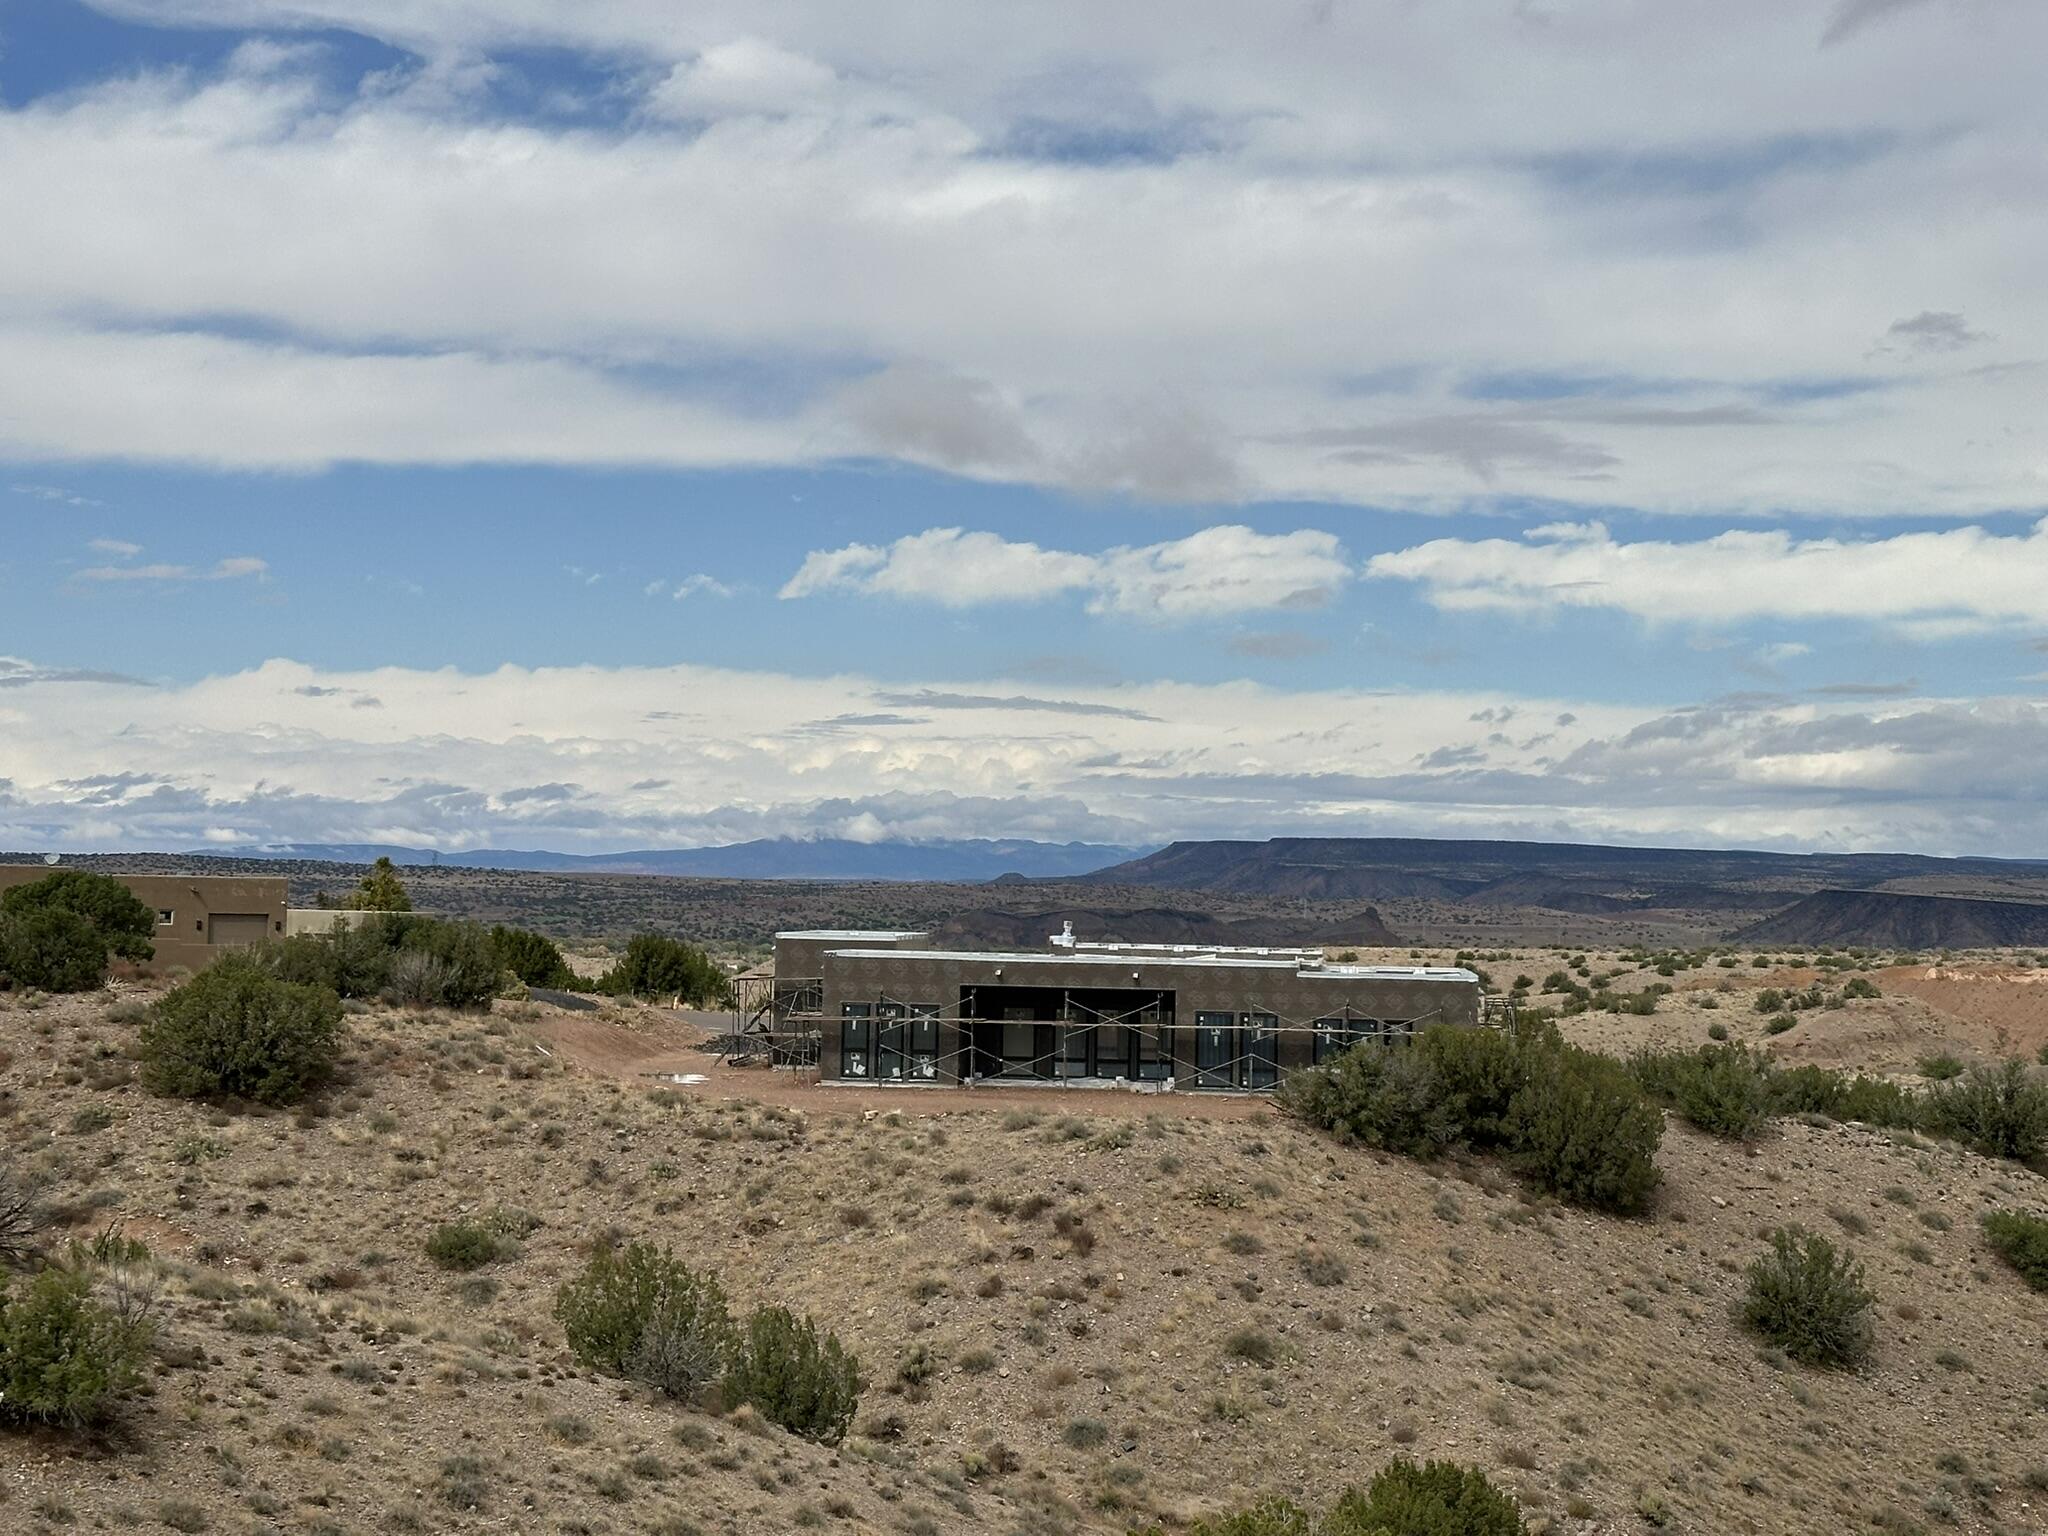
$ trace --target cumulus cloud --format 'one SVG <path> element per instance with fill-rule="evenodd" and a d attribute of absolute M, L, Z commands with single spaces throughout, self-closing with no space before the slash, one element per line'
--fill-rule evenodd
<path fill-rule="evenodd" d="M 1271 536 L 1239 525 L 1218 525 L 1177 540 L 1088 554 L 1054 550 L 987 532 L 938 527 L 879 546 L 858 544 L 810 553 L 778 595 L 790 600 L 836 590 L 965 608 L 997 603 L 1035 602 L 1081 593 L 1092 612 L 1170 621 L 1265 610 L 1317 607 L 1329 600 L 1353 572 L 1336 536 L 1312 529 Z"/>
<path fill-rule="evenodd" d="M 2019 535 L 2001 535 L 1974 526 L 1862 540 L 1800 539 L 1785 531 L 1733 531 L 1694 541 L 1618 540 L 1600 523 L 1551 525 L 1530 530 L 1522 539 L 1440 540 L 1372 557 L 1365 570 L 1370 577 L 1419 583 L 1430 602 L 1445 610 L 1536 613 L 1563 608 L 1618 610 L 1651 622 L 1721 623 L 1826 619 L 1889 623 L 1925 637 L 1971 633 L 1994 627 L 2048 623 L 2048 518 Z"/>
<path fill-rule="evenodd" d="M 142 23 L 360 30 L 419 57 L 352 81 L 318 50 L 258 42 L 216 70 L 141 71 L 0 110 L 0 173 L 11 213 L 0 282 L 0 453 L 37 463 L 109 458 L 287 470 L 341 463 L 764 465 L 885 457 L 975 477 L 1178 500 L 1294 499 L 1432 509 L 1500 496 L 1684 512 L 1724 508 L 1969 515 L 2042 502 L 2034 426 L 2044 299 L 2010 277 L 2010 253 L 2048 244 L 2048 202 L 2011 148 L 2048 132 L 2035 66 L 2048 40 L 2041 6 L 1930 7 L 1922 25 L 1879 25 L 1902 0 L 1852 0 L 1829 13 L 1830 68 L 1812 69 L 1815 12 L 1773 0 L 1673 8 L 1584 0 L 1567 25 L 1533 26 L 1528 8 L 1470 2 L 1260 12 L 1209 0 L 1141 15 L 1073 0 L 947 18 L 907 4 L 745 6 L 384 0 L 100 0 Z M 608 109 L 574 126 L 505 104 L 501 50 L 571 49 Z M 1961 327 L 1976 369 L 1957 372 L 1938 328 L 1870 343 L 1928 287 L 1938 316 L 1996 317 L 1993 335 Z M 1587 382 L 1585 397 L 1511 409 L 1470 386 L 1499 377 Z M 546 228 L 547 261 L 505 261 Z"/>

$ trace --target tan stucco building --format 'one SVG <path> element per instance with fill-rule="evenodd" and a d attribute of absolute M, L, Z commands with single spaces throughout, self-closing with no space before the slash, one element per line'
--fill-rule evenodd
<path fill-rule="evenodd" d="M 153 874 L 112 874 L 156 914 L 155 957 L 146 968 L 159 973 L 176 968 L 199 970 L 224 949 L 284 935 L 287 882 L 283 877 L 254 877 Z M 46 865 L 0 865 L 0 891 L 35 882 L 55 871 Z"/>

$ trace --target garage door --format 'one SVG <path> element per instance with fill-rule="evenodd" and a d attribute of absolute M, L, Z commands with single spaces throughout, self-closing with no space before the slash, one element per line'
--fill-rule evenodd
<path fill-rule="evenodd" d="M 270 920 L 266 914 L 209 913 L 207 940 L 212 945 L 245 945 L 261 941 L 269 935 Z"/>

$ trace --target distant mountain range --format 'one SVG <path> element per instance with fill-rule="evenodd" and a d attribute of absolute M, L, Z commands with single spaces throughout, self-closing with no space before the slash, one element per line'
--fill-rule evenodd
<path fill-rule="evenodd" d="M 1005 840 L 880 841 L 765 839 L 729 845 L 690 849 L 655 849 L 583 856 L 542 850 L 475 849 L 446 852 L 395 845 L 365 844 L 278 844 L 220 845 L 189 851 L 196 856 L 368 863 L 385 856 L 400 864 L 553 872 L 579 872 L 733 878 L 980 882 L 1009 874 L 1032 878 L 1070 878 L 1132 857 L 1144 850 L 1114 845 Z"/>
<path fill-rule="evenodd" d="M 1413 898 L 1471 906 L 1523 906 L 1592 914 L 1609 914 L 1665 908 L 1755 910 L 1827 887 L 1870 887 L 1906 881 L 1955 885 L 1970 894 L 1987 885 L 2037 884 L 2048 894 L 2048 861 L 1945 858 L 1906 854 L 1794 854 L 1760 851 L 1647 848 L 1484 840 L 1282 838 L 1265 841 L 1187 841 L 1083 876 L 1088 882 L 1309 900 L 1366 901 Z"/>
<path fill-rule="evenodd" d="M 1732 935 L 1734 941 L 1752 946 L 1867 945 L 1906 949 L 1955 949 L 1993 947 L 2037 947 L 2048 944 L 2048 904 L 1921 895 L 1880 891 L 1824 889 Z"/>

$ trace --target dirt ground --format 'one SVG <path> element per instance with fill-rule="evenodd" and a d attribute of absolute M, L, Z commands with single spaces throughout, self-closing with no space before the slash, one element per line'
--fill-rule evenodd
<path fill-rule="evenodd" d="M 515 1003 L 483 1016 L 354 1011 L 344 1082 L 300 1113 L 235 1112 L 147 1096 L 131 1078 L 134 988 L 105 996 L 0 1004 L 0 1141 L 10 1162 L 50 1178 L 65 1238 L 117 1223 L 156 1252 L 162 1340 L 151 1389 L 106 1437 L 13 1434 L 0 1444 L 0 1530 L 634 1533 L 737 1536 L 813 1529 L 898 1536 L 1109 1536 L 1277 1491 L 1319 1502 L 1399 1453 L 1472 1459 L 1521 1496 L 1539 1534 L 1569 1535 L 2048 1530 L 2048 1308 L 1983 1247 L 1977 1217 L 1994 1206 L 2048 1211 L 2048 1181 L 1952 1147 L 1843 1126 L 1780 1123 L 1749 1147 L 1669 1126 L 1656 1208 L 1636 1222 L 1591 1216 L 1527 1193 L 1490 1160 L 1410 1161 L 1337 1145 L 1252 1100 L 1191 1095 L 818 1088 L 755 1069 L 713 1068 L 691 1089 L 653 1083 L 648 1063 L 707 1069 L 686 1021 L 630 1007 L 575 1014 Z M 771 1299 L 816 1314 L 858 1353 L 869 1383 L 853 1438 L 828 1451 L 708 1405 L 682 1406 L 583 1371 L 566 1352 L 551 1301 L 596 1240 L 647 1236 L 718 1272 L 740 1308 Z M 1733 1317 L 1745 1265 L 1788 1219 L 1830 1233 L 1866 1262 L 1879 1305 L 1876 1358 L 1853 1375 L 1797 1369 L 1761 1350 Z M 1790 976 L 1745 964 L 1638 1016 L 1584 1015 L 1567 1022 L 1587 1039 L 1693 1041 L 1719 1020 L 1778 1050 L 1872 1051 L 1873 1066 L 1981 1026 L 1899 988 L 1762 1037 L 1755 991 Z M 423 1246 L 440 1222 L 513 1205 L 540 1219 L 516 1253 L 469 1276 L 436 1269 Z M 1556 961 L 1543 952 L 1487 964 L 1500 980 Z"/>

